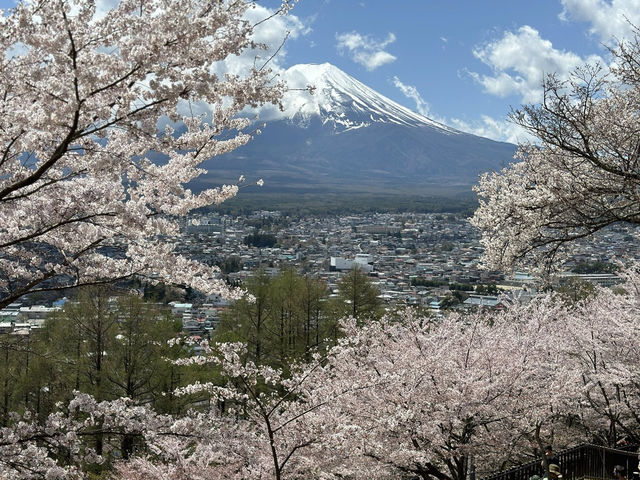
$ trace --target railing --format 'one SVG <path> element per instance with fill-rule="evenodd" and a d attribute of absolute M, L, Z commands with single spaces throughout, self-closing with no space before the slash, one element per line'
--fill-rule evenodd
<path fill-rule="evenodd" d="M 616 449 L 587 444 L 584 444 L 555 453 L 560 463 L 560 469 L 563 476 L 562 480 L 578 480 L 582 479 L 603 480 L 613 480 L 613 469 L 617 464 L 626 467 L 627 477 L 630 480 L 634 477 L 634 471 L 638 470 L 638 453 L 634 446 L 633 451 Z M 542 458 L 513 468 L 483 477 L 482 480 L 528 480 L 535 475 L 543 477 L 544 472 L 541 466 Z"/>

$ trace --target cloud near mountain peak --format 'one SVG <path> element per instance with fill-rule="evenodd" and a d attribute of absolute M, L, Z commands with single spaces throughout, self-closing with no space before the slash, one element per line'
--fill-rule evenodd
<path fill-rule="evenodd" d="M 354 31 L 345 33 L 336 34 L 337 45 L 336 46 L 340 54 L 348 54 L 353 61 L 365 67 L 367 70 L 372 71 L 383 65 L 391 63 L 397 58 L 385 49 L 396 40 L 395 34 L 390 32 L 384 40 L 377 40 L 368 35 L 364 35 Z"/>

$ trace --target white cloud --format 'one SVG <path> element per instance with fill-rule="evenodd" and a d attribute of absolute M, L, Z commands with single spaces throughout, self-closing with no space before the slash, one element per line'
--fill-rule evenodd
<path fill-rule="evenodd" d="M 587 22 L 591 25 L 589 30 L 591 34 L 598 36 L 603 43 L 613 45 L 616 39 L 630 38 L 633 34 L 633 25 L 640 26 L 640 0 L 561 0 L 563 8 L 560 18 L 566 21 L 570 20 Z"/>
<path fill-rule="evenodd" d="M 287 48 L 287 42 L 305 35 L 310 32 L 310 28 L 296 16 L 292 14 L 273 16 L 274 10 L 257 4 L 247 10 L 244 18 L 254 25 L 258 24 L 254 29 L 252 40 L 257 43 L 266 45 L 266 49 L 247 49 L 239 55 L 232 55 L 213 65 L 212 70 L 220 76 L 227 73 L 245 77 L 253 66 L 260 67 L 267 62 L 277 79 L 282 79 L 285 71 Z M 281 114 L 277 106 L 267 104 L 256 108 L 246 107 L 240 114 L 251 117 L 258 116 L 262 121 L 274 118 L 279 118 Z M 211 107 L 202 102 L 197 105 L 182 106 L 182 111 L 186 108 L 194 108 L 197 114 L 211 115 Z M 268 18 L 266 22 L 259 22 Z"/>
<path fill-rule="evenodd" d="M 568 78 L 569 74 L 577 67 L 586 63 L 594 63 L 602 60 L 597 56 L 583 58 L 574 53 L 556 49 L 549 40 L 542 39 L 537 30 L 529 26 L 522 26 L 515 32 L 506 32 L 501 39 L 488 43 L 477 48 L 473 52 L 475 56 L 492 69 L 493 73 L 488 75 L 471 72 L 471 76 L 484 87 L 486 92 L 496 96 L 505 97 L 511 95 L 519 95 L 523 103 L 534 103 L 540 101 L 542 93 L 541 84 L 545 75 L 552 73 L 557 74 L 559 78 Z"/>
<path fill-rule="evenodd" d="M 285 38 L 294 39 L 307 34 L 312 30 L 296 16 L 291 13 L 284 15 L 274 15 L 275 9 L 266 8 L 260 4 L 256 4 L 246 10 L 244 17 L 250 24 L 256 25 L 251 39 L 256 43 L 266 45 L 267 49 L 246 50 L 239 56 L 230 56 L 216 66 L 215 70 L 219 73 L 229 73 L 241 75 L 246 74 L 253 65 L 260 66 L 276 54 L 274 58 L 270 60 L 268 66 L 277 72 L 282 72 L 286 54 L 286 45 Z M 121 0 L 96 0 L 96 18 L 101 18 L 110 10 L 114 8 L 119 4 Z M 315 22 L 315 17 L 308 18 L 309 23 Z"/>
<path fill-rule="evenodd" d="M 416 105 L 417 112 L 426 117 L 429 116 L 430 111 L 430 107 L 428 103 L 424 100 L 418 91 L 415 86 L 405 85 L 407 84 L 402 83 L 398 77 L 394 75 L 393 80 L 394 85 L 408 98 L 414 101 Z"/>
<path fill-rule="evenodd" d="M 439 116 L 431 112 L 430 106 L 423 98 L 415 86 L 405 85 L 397 76 L 393 76 L 393 84 L 408 98 L 415 102 L 417 112 L 438 122 L 449 126 L 458 130 L 498 141 L 508 142 L 516 144 L 520 142 L 534 139 L 523 128 L 510 122 L 506 119 L 498 120 L 486 115 L 482 115 L 480 120 L 472 121 L 467 121 L 456 118 L 447 119 Z"/>
<path fill-rule="evenodd" d="M 456 118 L 451 119 L 446 123 L 452 127 L 465 132 L 499 141 L 508 142 L 516 144 L 522 142 L 536 140 L 521 127 L 513 123 L 506 119 L 496 119 L 486 115 L 482 115 L 480 120 L 470 122 Z"/>
<path fill-rule="evenodd" d="M 246 74 L 253 65 L 260 66 L 276 54 L 269 62 L 268 66 L 278 72 L 282 72 L 286 53 L 286 43 L 285 39 L 288 32 L 290 41 L 311 31 L 299 18 L 291 14 L 274 16 L 267 21 L 261 23 L 255 27 L 252 38 L 256 42 L 267 46 L 267 50 L 246 50 L 241 55 L 229 57 L 220 63 L 219 71 L 235 74 Z M 246 11 L 245 17 L 250 23 L 255 24 L 273 15 L 274 11 L 258 4 Z"/>
<path fill-rule="evenodd" d="M 268 61 L 268 65 L 281 79 L 285 69 L 287 48 L 287 42 L 305 35 L 310 32 L 310 28 L 302 22 L 299 18 L 292 14 L 272 16 L 275 11 L 258 4 L 246 11 L 245 18 L 254 25 L 268 17 L 269 20 L 261 23 L 255 28 L 252 38 L 255 42 L 266 45 L 267 49 L 247 50 L 236 56 L 230 56 L 215 65 L 214 70 L 220 75 L 227 73 L 245 76 L 254 65 L 259 67 Z M 278 117 L 280 113 L 277 107 L 269 104 L 256 108 L 248 107 L 243 110 L 243 115 L 253 116 L 258 115 L 263 120 Z"/>
<path fill-rule="evenodd" d="M 15 57 L 20 57 L 26 54 L 30 50 L 27 46 L 21 42 L 17 42 L 19 43 L 14 44 L 7 49 L 5 55 L 5 60 L 9 60 Z"/>
<path fill-rule="evenodd" d="M 390 63 L 396 60 L 395 56 L 385 51 L 386 47 L 395 41 L 396 37 L 393 33 L 389 33 L 386 39 L 381 41 L 376 40 L 367 35 L 363 35 L 356 32 L 336 34 L 337 46 L 338 52 L 342 54 L 348 52 L 354 62 L 358 63 L 364 66 L 367 70 L 372 71 L 385 64 Z"/>
<path fill-rule="evenodd" d="M 114 8 L 119 4 L 119 0 L 97 0 L 96 3 L 96 13 L 94 18 L 98 19 L 104 17 L 106 13 Z"/>
<path fill-rule="evenodd" d="M 367 52 L 360 52 L 356 53 L 353 57 L 354 61 L 363 65 L 370 71 L 374 70 L 379 67 L 385 64 L 395 61 L 396 57 L 384 51 L 379 51 L 371 54 Z"/>

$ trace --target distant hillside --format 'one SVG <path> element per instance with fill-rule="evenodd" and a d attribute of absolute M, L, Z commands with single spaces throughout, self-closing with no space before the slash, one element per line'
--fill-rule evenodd
<path fill-rule="evenodd" d="M 236 215 L 249 214 L 257 210 L 279 210 L 285 215 L 320 216 L 344 214 L 363 214 L 375 212 L 394 213 L 412 212 L 421 213 L 449 213 L 470 216 L 477 207 L 477 198 L 468 188 L 463 191 L 455 189 L 450 190 L 440 189 L 430 195 L 419 193 L 409 194 L 398 191 L 390 193 L 335 192 L 303 191 L 257 191 L 253 190 L 242 190 L 240 195 L 220 205 L 204 209 Z"/>

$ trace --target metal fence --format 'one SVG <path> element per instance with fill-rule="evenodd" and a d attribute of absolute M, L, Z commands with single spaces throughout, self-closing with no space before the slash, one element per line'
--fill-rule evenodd
<path fill-rule="evenodd" d="M 638 469 L 639 455 L 634 446 L 631 450 L 616 449 L 587 444 L 583 444 L 575 447 L 560 451 L 555 453 L 560 463 L 560 468 L 563 476 L 562 480 L 578 480 L 582 479 L 605 480 L 612 480 L 614 466 L 621 465 L 626 468 L 627 478 L 631 480 Z M 483 477 L 482 480 L 528 480 L 535 475 L 543 477 L 544 472 L 541 466 L 541 459 Z M 636 480 L 639 475 L 635 474 Z"/>

